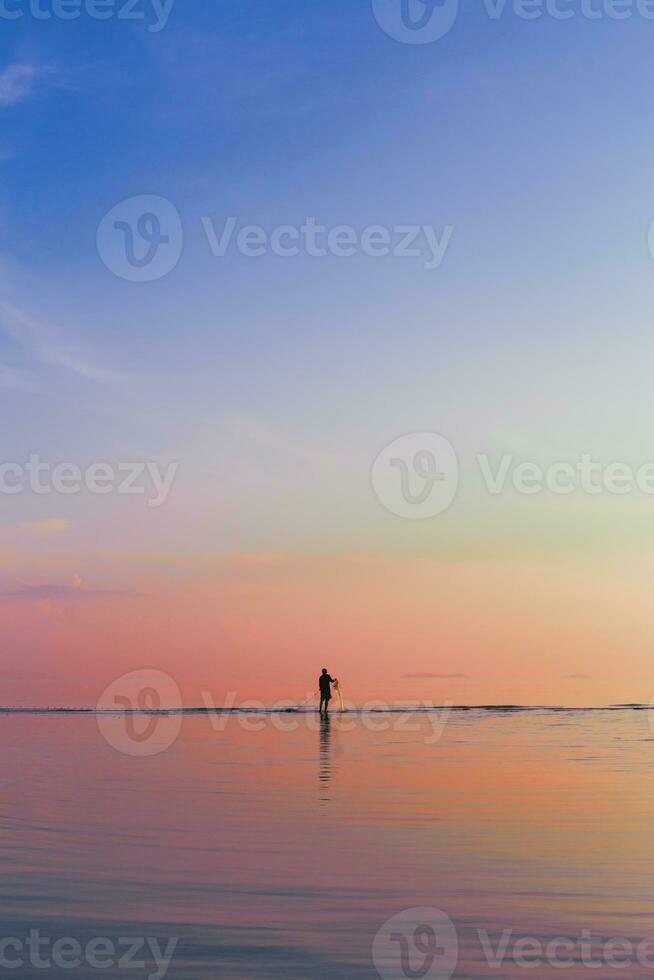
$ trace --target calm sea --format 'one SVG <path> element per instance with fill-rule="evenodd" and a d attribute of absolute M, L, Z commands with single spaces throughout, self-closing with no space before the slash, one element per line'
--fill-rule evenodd
<path fill-rule="evenodd" d="M 132 717 L 81 715 L 0 715 L 3 752 L 0 853 L 0 972 L 8 976 L 295 978 L 362 978 L 593 977 L 654 975 L 654 867 L 654 745 L 649 712 L 636 710 L 511 712 L 471 710 L 444 716 L 336 715 L 323 724 L 314 715 Z"/>

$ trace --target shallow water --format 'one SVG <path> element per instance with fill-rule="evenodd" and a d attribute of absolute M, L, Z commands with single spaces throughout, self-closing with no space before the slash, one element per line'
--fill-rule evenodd
<path fill-rule="evenodd" d="M 360 978 L 530 976 L 654 976 L 654 923 L 654 713 L 633 710 L 494 712 L 471 711 L 450 713 L 332 717 L 325 725 L 313 715 L 149 718 L 5 714 L 0 719 L 4 756 L 0 830 L 2 938 L 16 940 L 1 953 L 22 966 L 6 974 L 20 977 L 43 976 L 26 941 L 32 928 L 43 941 L 39 955 L 52 964 L 52 944 L 68 936 L 79 944 L 81 965 L 75 971 L 52 965 L 47 976 L 162 976 L 149 946 L 140 966 L 126 965 L 127 940 L 177 941 L 167 977 L 286 978 Z M 101 970 L 88 963 L 88 943 L 99 938 L 113 945 Z M 404 921 L 385 927 L 388 918 L 418 906 L 437 911 L 406 914 Z M 556 937 L 568 937 L 568 946 L 547 946 Z M 626 937 L 627 945 L 609 944 L 612 937 Z"/>

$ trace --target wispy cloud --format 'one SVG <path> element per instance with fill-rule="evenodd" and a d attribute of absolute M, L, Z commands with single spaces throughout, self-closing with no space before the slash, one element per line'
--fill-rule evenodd
<path fill-rule="evenodd" d="M 31 93 L 35 84 L 47 72 L 51 69 L 37 67 L 28 63 L 14 63 L 0 71 L 0 107 L 9 107 L 25 100 Z"/>
<path fill-rule="evenodd" d="M 28 350 L 42 362 L 51 366 L 66 370 L 87 381 L 104 384 L 115 383 L 122 383 L 128 380 L 125 374 L 98 366 L 79 357 L 68 350 L 59 342 L 52 341 L 56 331 L 51 325 L 6 302 L 0 302 L 0 327 L 15 341 Z"/>
<path fill-rule="evenodd" d="M 65 600 L 93 600 L 105 598 L 134 598 L 142 594 L 132 590 L 106 590 L 100 589 L 92 590 L 71 586 L 47 584 L 23 586 L 15 590 L 0 592 L 0 599 L 12 599 L 42 601 Z"/>

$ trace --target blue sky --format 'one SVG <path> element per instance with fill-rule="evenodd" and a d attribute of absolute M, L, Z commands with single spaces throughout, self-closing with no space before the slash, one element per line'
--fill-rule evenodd
<path fill-rule="evenodd" d="M 241 458 L 243 431 L 259 433 L 252 440 L 334 453 L 366 475 L 369 459 L 398 432 L 431 427 L 450 433 L 467 454 L 503 440 L 532 438 L 535 452 L 551 430 L 568 451 L 587 442 L 600 419 L 609 445 L 647 430 L 650 414 L 638 388 L 646 383 L 653 268 L 645 240 L 654 209 L 650 99 L 652 21 L 521 21 L 509 11 L 499 22 L 489 21 L 480 4 L 464 6 L 452 31 L 437 43 L 414 48 L 391 39 L 378 27 L 369 4 L 177 3 L 161 33 L 125 21 L 36 21 L 30 17 L 2 24 L 1 114 L 0 271 L 4 308 L 0 346 L 5 365 L 6 453 L 22 453 L 26 445 L 61 458 L 131 453 L 189 456 L 191 475 L 211 431 Z M 314 216 L 330 225 L 431 223 L 456 229 L 442 267 L 432 272 L 407 259 L 211 256 L 200 222 L 208 214 L 220 225 L 229 214 L 268 228 Z M 136 283 L 116 279 L 98 258 L 94 239 L 100 219 L 119 201 L 142 193 L 172 200 L 182 216 L 186 244 L 178 267 L 160 282 Z"/>

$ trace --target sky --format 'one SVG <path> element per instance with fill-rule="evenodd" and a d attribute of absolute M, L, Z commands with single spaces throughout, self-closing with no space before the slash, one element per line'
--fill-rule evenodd
<path fill-rule="evenodd" d="M 188 705 L 203 698 L 305 699 L 323 665 L 340 677 L 348 698 L 467 703 L 588 704 L 647 702 L 653 697 L 651 586 L 654 573 L 653 488 L 616 486 L 614 463 L 634 474 L 654 460 L 651 398 L 653 263 L 647 238 L 654 215 L 651 45 L 654 23 L 633 5 L 624 19 L 597 0 L 593 19 L 570 0 L 571 19 L 521 17 L 519 7 L 463 3 L 444 37 L 405 44 L 396 0 L 177 3 L 167 8 L 142 0 L 128 20 L 120 0 L 96 19 L 90 0 L 72 6 L 5 0 L 0 35 L 0 400 L 4 419 L 0 475 L 0 605 L 3 705 L 91 705 L 120 676 L 148 668 L 171 674 Z M 543 485 L 528 493 L 516 466 L 565 467 L 570 493 Z M 583 457 L 595 464 L 595 493 L 577 475 Z M 35 489 L 24 468 L 35 456 L 45 468 Z M 432 458 L 439 474 L 430 486 L 421 466 Z M 312 244 L 302 229 L 312 222 L 325 229 Z M 68 465 L 68 478 L 48 483 L 56 465 Z M 507 480 L 492 493 L 487 476 L 504 472 Z M 411 0 L 413 16 L 429 9 Z"/>

